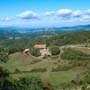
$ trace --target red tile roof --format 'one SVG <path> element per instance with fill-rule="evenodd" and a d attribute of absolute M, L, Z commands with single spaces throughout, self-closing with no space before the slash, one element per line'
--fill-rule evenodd
<path fill-rule="evenodd" d="M 34 48 L 45 49 L 47 47 L 46 44 L 38 44 L 34 45 Z"/>

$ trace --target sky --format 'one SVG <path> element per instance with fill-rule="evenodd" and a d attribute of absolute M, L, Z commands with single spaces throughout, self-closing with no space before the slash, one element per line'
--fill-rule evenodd
<path fill-rule="evenodd" d="M 0 0 L 0 26 L 11 26 L 28 27 L 57 27 L 70 26 L 86 24 L 89 24 L 90 20 L 90 0 Z"/>

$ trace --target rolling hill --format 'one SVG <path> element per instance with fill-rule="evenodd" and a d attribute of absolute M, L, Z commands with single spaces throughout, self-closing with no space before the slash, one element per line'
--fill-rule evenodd
<path fill-rule="evenodd" d="M 26 34 L 34 34 L 34 35 L 38 34 L 42 34 L 49 35 L 47 34 L 52 35 L 54 35 L 58 33 L 72 32 L 81 31 L 86 30 L 90 30 L 90 25 L 79 25 L 79 26 L 65 27 L 50 27 L 36 28 L 32 28 L 26 27 L 28 28 L 22 27 L 0 27 L 0 37 L 7 37 L 18 36 L 22 36 Z"/>

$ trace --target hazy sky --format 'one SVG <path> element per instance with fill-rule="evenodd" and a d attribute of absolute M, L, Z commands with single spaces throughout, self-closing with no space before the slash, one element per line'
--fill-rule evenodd
<path fill-rule="evenodd" d="M 83 24 L 89 24 L 90 20 L 90 0 L 0 0 L 0 26 L 23 26 L 27 27 L 27 26 L 31 27 L 35 27 L 52 26 L 58 26 L 58 27 L 74 25 Z"/>

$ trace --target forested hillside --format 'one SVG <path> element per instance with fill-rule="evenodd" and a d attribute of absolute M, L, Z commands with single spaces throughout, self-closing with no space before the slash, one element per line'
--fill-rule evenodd
<path fill-rule="evenodd" d="M 71 44 L 75 44 L 88 43 L 90 42 L 90 31 L 89 30 L 87 31 L 83 31 L 75 32 L 71 32 L 61 33 L 63 34 L 59 33 L 58 35 L 58 33 L 55 35 L 42 35 L 44 34 L 33 35 L 29 34 L 31 35 L 26 35 L 19 38 L 15 37 L 11 39 L 7 38 L 0 38 L 0 45 L 4 46 L 13 47 L 11 46 L 16 47 L 14 46 L 23 47 L 30 47 L 37 43 L 38 45 L 38 43 L 42 43 L 43 44 L 44 43 L 48 45 L 54 45 L 59 46 Z"/>

